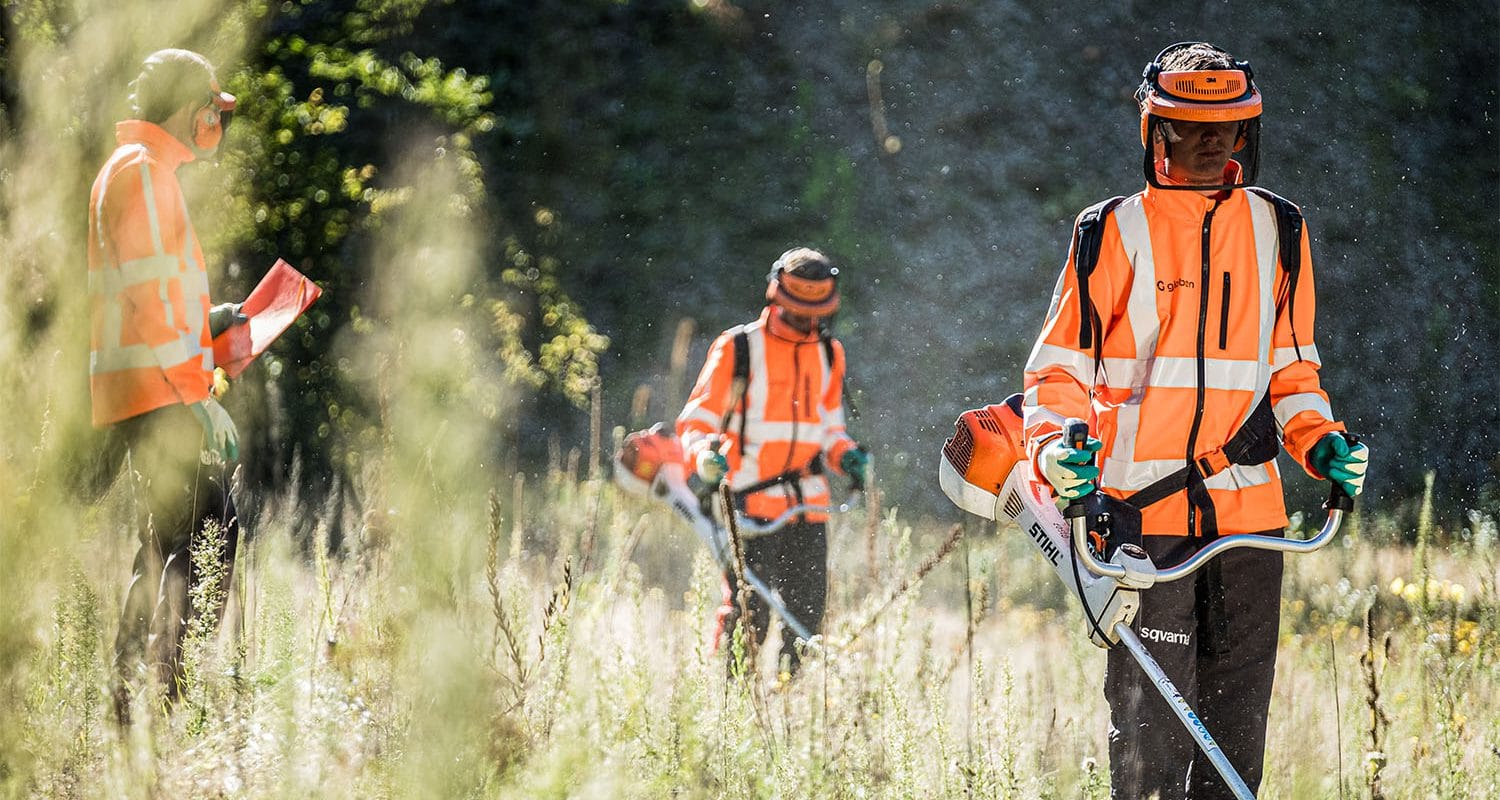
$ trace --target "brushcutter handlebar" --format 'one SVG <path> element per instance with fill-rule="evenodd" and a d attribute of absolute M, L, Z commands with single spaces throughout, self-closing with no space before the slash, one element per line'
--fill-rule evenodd
<path fill-rule="evenodd" d="M 754 538 L 779 531 L 798 516 L 809 513 L 834 514 L 846 513 L 859 507 L 863 498 L 863 486 L 856 483 L 842 503 L 835 505 L 798 504 L 789 508 L 771 520 L 763 522 L 736 513 L 736 522 L 742 538 Z"/>
<path fill-rule="evenodd" d="M 1339 531 L 1344 515 L 1353 510 L 1353 500 L 1338 481 L 1331 481 L 1329 498 L 1324 506 L 1329 514 L 1318 534 L 1304 541 L 1256 534 L 1236 534 L 1218 538 L 1178 565 L 1156 570 L 1155 583 L 1164 583 L 1179 580 L 1192 574 L 1210 560 L 1228 550 L 1246 548 L 1302 554 L 1315 551 L 1327 545 Z M 1088 544 L 1088 521 L 1082 498 L 1069 501 L 1062 514 L 1070 523 L 1074 550 L 1088 571 L 1098 576 L 1118 579 L 1126 578 L 1124 565 L 1102 562 Z M 1070 444 L 1085 441 L 1088 435 L 1087 423 L 1071 418 L 1065 426 L 1065 435 Z M 1358 441 L 1353 434 L 1343 434 L 1353 443 Z"/>

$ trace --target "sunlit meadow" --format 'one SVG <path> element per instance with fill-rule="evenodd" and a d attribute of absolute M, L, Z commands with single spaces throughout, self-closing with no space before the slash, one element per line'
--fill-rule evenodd
<path fill-rule="evenodd" d="M 955 528 L 872 502 L 832 524 L 829 611 L 824 645 L 790 681 L 763 657 L 735 680 L 708 639 L 720 583 L 705 549 L 668 511 L 616 492 L 605 473 L 620 430 L 594 406 L 591 441 L 557 442 L 547 468 L 516 472 L 501 426 L 527 389 L 492 340 L 505 308 L 469 288 L 486 266 L 475 253 L 485 209 L 472 203 L 473 162 L 418 135 L 397 146 L 409 153 L 360 268 L 369 272 L 364 324 L 326 343 L 379 422 L 356 446 L 357 467 L 328 501 L 241 489 L 244 538 L 224 626 L 189 630 L 185 692 L 173 708 L 149 705 L 125 728 L 109 712 L 112 644 L 135 544 L 135 491 L 100 460 L 88 429 L 83 214 L 88 184 L 110 145 L 106 132 L 123 105 L 119 90 L 146 41 L 163 43 L 207 24 L 234 28 L 202 4 L 170 3 L 175 13 L 146 15 L 141 5 L 91 7 L 62 61 L 17 58 L 13 66 L 32 94 L 26 137 L 0 142 L 0 248 L 9 255 L 0 283 L 0 593 L 0 797 L 695 798 L 1106 798 L 1108 791 L 1102 652 L 1088 644 L 1076 606 L 1016 531 L 970 521 Z M 1479 798 L 1500 796 L 1500 616 L 1495 519 L 1427 506 L 1415 532 L 1384 518 L 1362 517 L 1327 551 L 1288 559 L 1280 653 L 1263 798 Z M 288 423 L 244 388 L 225 402 L 242 426 Z M 194 199 L 225 191 L 227 169 L 191 177 Z M 205 206 L 204 231 L 238 210 L 232 199 Z M 276 366 L 274 352 L 242 379 L 248 387 Z M 196 555 L 208 565 L 219 542 L 204 541 Z"/>

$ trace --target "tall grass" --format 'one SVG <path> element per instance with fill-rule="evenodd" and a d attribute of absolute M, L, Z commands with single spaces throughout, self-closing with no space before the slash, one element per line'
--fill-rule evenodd
<path fill-rule="evenodd" d="M 265 520 L 241 562 L 245 625 L 192 629 L 184 701 L 123 731 L 104 715 L 107 657 L 128 551 L 79 559 L 66 581 L 38 586 L 53 623 L 37 633 L 21 702 L 6 706 L 5 796 L 92 797 L 186 795 L 240 797 L 1103 797 L 1107 786 L 1101 652 L 1086 643 L 1079 614 L 1034 588 L 1051 579 L 1014 531 L 968 530 L 968 564 L 941 556 L 959 540 L 950 529 L 906 525 L 898 513 L 884 515 L 875 544 L 891 578 L 884 586 L 868 581 L 866 521 L 856 516 L 833 524 L 830 613 L 825 650 L 809 654 L 797 679 L 777 676 L 766 653 L 733 679 L 706 640 L 718 582 L 706 553 L 670 515 L 602 487 L 587 491 L 558 472 L 519 507 L 501 508 L 502 482 L 443 519 L 465 519 L 470 529 L 433 525 L 437 518 L 392 514 L 384 544 L 355 534 L 326 559 L 303 560 L 290 518 Z M 1443 797 L 1482 797 L 1499 790 L 1500 696 L 1491 586 L 1492 544 L 1458 544 L 1436 530 L 1428 583 L 1408 592 L 1419 567 L 1410 549 L 1364 543 L 1289 560 L 1281 657 L 1272 712 L 1265 797 Z M 563 551 L 571 529 L 574 544 L 598 508 L 595 563 L 585 570 Z M 530 533 L 517 551 L 505 539 L 517 529 Z"/>
<path fill-rule="evenodd" d="M 0 797 L 96 798 L 201 797 L 463 798 L 1104 797 L 1108 787 L 1102 652 L 1090 646 L 1066 592 L 1014 531 L 951 527 L 875 505 L 832 526 L 829 605 L 824 648 L 808 654 L 795 680 L 738 641 L 738 678 L 709 644 L 709 620 L 720 599 L 718 571 L 696 539 L 668 512 L 620 495 L 602 479 L 606 418 L 594 383 L 587 443 L 555 442 L 551 469 L 532 477 L 508 468 L 503 430 L 518 404 L 493 340 L 493 309 L 475 289 L 488 268 L 477 255 L 486 212 L 468 189 L 475 164 L 413 132 L 403 192 L 358 267 L 369 275 L 365 324 L 326 345 L 380 417 L 379 435 L 365 442 L 351 495 L 363 499 L 358 521 L 293 494 L 239 497 L 245 535 L 232 586 L 217 583 L 214 536 L 199 542 L 197 603 L 231 597 L 228 624 L 191 623 L 181 701 L 169 708 L 144 705 L 125 728 L 107 715 L 111 649 L 142 509 L 130 480 L 98 481 L 119 465 L 100 463 L 88 425 L 81 244 L 56 221 L 78 218 L 120 85 L 90 77 L 130 71 L 142 42 L 189 33 L 213 6 L 187 3 L 183 14 L 142 14 L 140 5 L 93 6 L 70 70 L 17 57 L 21 80 L 69 103 L 35 103 L 27 142 L 2 141 L 0 247 L 14 258 L 0 274 L 0 402 L 8 415 L 0 434 Z M 1290 561 L 1264 797 L 1479 797 L 1500 795 L 1500 643 L 1494 520 L 1471 516 L 1471 535 L 1441 530 L 1424 514 L 1421 554 L 1385 542 L 1370 524 L 1357 544 Z M 693 326 L 684 324 L 673 343 L 667 408 L 683 394 Z M 1339 774 L 1339 752 L 1364 755 Z"/>

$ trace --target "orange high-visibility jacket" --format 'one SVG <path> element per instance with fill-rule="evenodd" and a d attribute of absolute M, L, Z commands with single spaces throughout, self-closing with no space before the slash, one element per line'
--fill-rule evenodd
<path fill-rule="evenodd" d="M 199 402 L 209 396 L 214 365 L 208 318 L 210 306 L 207 277 L 199 241 L 193 230 L 175 170 L 195 156 L 188 147 L 155 124 L 134 119 L 117 123 L 117 148 L 97 176 L 92 189 L 89 213 L 89 291 L 91 315 L 90 381 L 93 425 L 102 427 L 171 404 Z"/>
<path fill-rule="evenodd" d="M 1100 485 L 1110 496 L 1125 497 L 1186 466 L 1189 456 L 1214 458 L 1268 392 L 1285 449 L 1307 470 L 1307 452 L 1321 436 L 1344 427 L 1335 420 L 1318 378 L 1319 358 L 1314 342 L 1314 289 L 1308 235 L 1304 227 L 1296 308 L 1287 308 L 1287 278 L 1279 259 L 1276 214 L 1267 199 L 1236 189 L 1220 201 L 1192 191 L 1148 189 L 1125 200 L 1106 218 L 1099 259 L 1090 279 L 1090 295 L 1102 326 L 1102 363 L 1096 368 L 1094 351 L 1079 348 L 1080 300 L 1071 251 L 1026 369 L 1024 410 L 1030 458 L 1059 433 L 1066 417 L 1081 417 L 1103 443 Z M 1230 466 L 1205 479 L 1221 535 L 1283 528 L 1287 522 L 1278 467 L 1274 461 L 1260 466 Z M 1143 533 L 1161 535 L 1201 534 L 1188 530 L 1189 504 L 1185 492 L 1179 491 L 1143 510 Z"/>
<path fill-rule="evenodd" d="M 757 321 L 721 333 L 712 345 L 705 365 L 676 424 L 690 471 L 709 439 L 722 433 L 727 443 L 728 485 L 736 492 L 785 473 L 805 470 L 819 453 L 825 453 L 824 463 L 836 472 L 842 455 L 855 444 L 845 430 L 842 388 L 845 366 L 843 344 L 833 341 L 833 364 L 828 364 L 824 345 L 815 332 L 801 334 L 782 321 L 780 309 L 768 306 Z M 743 497 L 745 514 L 764 519 L 773 518 L 798 502 L 798 489 L 805 504 L 827 505 L 830 497 L 829 483 L 822 475 L 805 475 Z M 735 397 L 732 386 L 734 337 L 742 329 L 749 344 L 749 378 L 742 398 Z M 823 521 L 825 514 L 807 514 L 808 521 Z M 743 408 L 744 441 L 740 440 Z"/>

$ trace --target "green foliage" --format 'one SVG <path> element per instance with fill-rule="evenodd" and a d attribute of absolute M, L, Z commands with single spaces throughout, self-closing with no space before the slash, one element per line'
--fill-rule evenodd
<path fill-rule="evenodd" d="M 365 2 L 343 15 L 324 2 L 249 9 L 265 39 L 226 82 L 242 99 L 229 164 L 232 175 L 212 241 L 221 252 L 243 255 L 253 266 L 238 271 L 224 293 L 247 290 L 263 263 L 282 256 L 318 282 L 326 294 L 266 358 L 266 391 L 297 425 L 249 427 L 260 448 L 246 459 L 262 483 L 277 484 L 294 457 L 307 463 L 301 474 L 321 483 L 330 470 L 357 471 L 377 421 L 372 376 L 354 369 L 360 351 L 377 346 L 378 333 L 412 322 L 376 311 L 383 275 L 376 265 L 420 274 L 428 268 L 420 262 L 384 263 L 374 244 L 395 214 L 417 200 L 416 185 L 438 161 L 447 163 L 458 179 L 446 197 L 422 196 L 423 207 L 414 210 L 439 227 L 454 219 L 490 218 L 486 234 L 472 242 L 477 254 L 498 266 L 476 272 L 451 302 L 462 308 L 483 307 L 496 320 L 490 331 L 510 387 L 554 393 L 581 405 L 597 375 L 597 356 L 609 341 L 595 332 L 557 278 L 558 258 L 530 253 L 546 246 L 556 215 L 497 216 L 490 172 L 479 148 L 497 129 L 489 78 L 420 51 L 443 44 L 412 36 L 413 24 L 430 8 L 426 2 Z"/>

